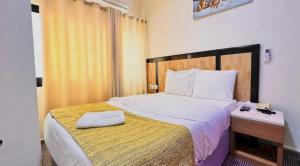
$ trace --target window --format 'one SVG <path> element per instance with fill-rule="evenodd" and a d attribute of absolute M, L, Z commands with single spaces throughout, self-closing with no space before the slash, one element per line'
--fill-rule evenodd
<path fill-rule="evenodd" d="M 42 87 L 43 69 L 43 58 L 42 41 L 41 24 L 39 12 L 39 6 L 35 5 L 31 5 L 32 11 L 32 22 L 33 32 L 34 48 L 35 66 L 35 71 L 37 83 L 37 87 Z"/>

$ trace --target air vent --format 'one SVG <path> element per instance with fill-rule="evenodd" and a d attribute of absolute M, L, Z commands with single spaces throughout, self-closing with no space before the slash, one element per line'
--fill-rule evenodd
<path fill-rule="evenodd" d="M 129 11 L 130 1 L 131 0 L 85 0 L 88 2 L 96 3 L 104 7 L 109 7 L 119 10 L 124 13 L 127 13 Z"/>

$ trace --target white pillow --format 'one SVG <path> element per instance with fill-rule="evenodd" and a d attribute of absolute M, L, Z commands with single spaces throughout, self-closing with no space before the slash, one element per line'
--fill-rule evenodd
<path fill-rule="evenodd" d="M 196 70 L 192 69 L 190 70 L 186 70 L 178 71 L 168 70 L 166 76 L 165 91 L 166 93 L 179 95 L 186 96 L 192 96 L 193 92 L 194 81 L 195 71 Z"/>
<path fill-rule="evenodd" d="M 234 90 L 237 72 L 234 70 L 222 71 L 202 70 L 198 70 L 196 71 L 195 72 L 195 81 L 193 89 L 193 97 L 198 98 L 217 100 L 223 100 L 227 101 L 233 99 Z"/>

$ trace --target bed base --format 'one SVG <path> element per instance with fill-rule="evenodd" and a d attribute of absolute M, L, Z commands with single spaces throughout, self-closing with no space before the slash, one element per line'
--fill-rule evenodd
<path fill-rule="evenodd" d="M 222 166 L 222 165 L 229 153 L 229 129 L 227 129 L 223 134 L 216 149 L 215 150 L 212 155 L 211 155 L 205 160 L 199 162 L 197 166 Z"/>

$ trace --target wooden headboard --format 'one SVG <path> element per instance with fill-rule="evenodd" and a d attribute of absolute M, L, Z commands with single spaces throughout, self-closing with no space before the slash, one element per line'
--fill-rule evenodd
<path fill-rule="evenodd" d="M 240 101 L 245 101 L 258 102 L 259 78 L 259 67 L 260 45 L 258 44 L 256 45 L 252 45 L 240 47 L 229 48 L 221 49 L 199 52 L 176 55 L 147 59 L 147 77 L 148 91 L 150 91 L 149 86 L 150 84 L 158 85 L 159 87 L 158 91 L 163 93 L 165 84 L 166 72 L 169 68 L 176 71 L 181 70 L 185 70 L 193 68 L 198 68 L 204 70 L 237 70 L 238 72 L 235 90 L 234 98 Z"/>

